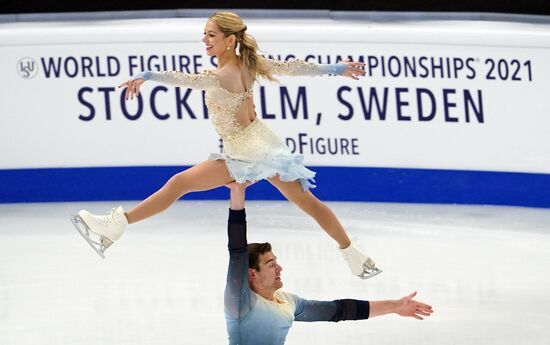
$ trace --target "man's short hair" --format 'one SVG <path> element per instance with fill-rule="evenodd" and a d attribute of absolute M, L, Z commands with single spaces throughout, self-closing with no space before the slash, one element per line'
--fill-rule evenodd
<path fill-rule="evenodd" d="M 264 243 L 252 243 L 248 244 L 249 258 L 249 268 L 252 268 L 256 270 L 256 271 L 260 271 L 259 260 L 260 255 L 264 254 L 268 252 L 271 252 L 272 250 L 270 243 L 266 242 Z"/>

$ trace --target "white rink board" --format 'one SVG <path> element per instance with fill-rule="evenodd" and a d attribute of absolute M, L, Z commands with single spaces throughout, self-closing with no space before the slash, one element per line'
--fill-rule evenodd
<path fill-rule="evenodd" d="M 247 21 L 249 32 L 256 36 L 263 51 L 279 58 L 295 57 L 315 62 L 334 62 L 339 58 L 363 59 L 367 64 L 367 77 L 358 81 L 332 76 L 280 78 L 281 84 L 263 83 L 255 89 L 256 107 L 259 115 L 298 153 L 305 154 L 307 165 L 477 170 L 550 173 L 550 141 L 547 134 L 550 124 L 548 96 L 550 92 L 550 25 L 534 24 L 446 21 L 389 23 L 321 20 L 255 20 Z M 47 167 L 132 166 L 141 165 L 193 165 L 219 149 L 218 137 L 205 115 L 201 92 L 193 90 L 183 102 L 187 90 L 170 87 L 154 89 L 162 85 L 149 81 L 143 89 L 143 109 L 138 114 L 136 101 L 123 104 L 117 85 L 142 69 L 139 57 L 157 56 L 168 61 L 167 70 L 183 65 L 193 72 L 214 67 L 201 42 L 204 19 L 172 19 L 51 23 L 0 23 L 0 70 L 5 86 L 0 94 L 0 169 Z M 367 120 L 365 113 L 373 109 L 369 101 L 375 92 L 380 102 L 387 91 L 385 119 L 375 110 Z M 327 141 L 338 148 L 331 154 L 325 146 Z M 60 67 L 57 77 L 49 63 Z"/>

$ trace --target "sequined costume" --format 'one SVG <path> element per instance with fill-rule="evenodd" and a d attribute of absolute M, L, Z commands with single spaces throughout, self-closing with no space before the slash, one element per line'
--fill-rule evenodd
<path fill-rule="evenodd" d="M 355 320 L 368 319 L 370 312 L 370 303 L 366 301 L 350 299 L 345 299 L 330 301 L 323 301 L 307 300 L 296 295 L 279 290 L 273 294 L 276 301 L 268 300 L 250 289 L 248 279 L 249 257 L 247 243 L 246 213 L 244 209 L 240 210 L 230 210 L 228 220 L 228 247 L 230 256 L 224 300 L 224 304 L 227 330 L 229 337 L 229 345 L 283 345 L 289 330 L 294 321 L 312 322 L 319 321 L 329 321 L 336 322 L 346 320 Z"/>
<path fill-rule="evenodd" d="M 253 95 L 252 88 L 242 92 L 232 92 L 222 87 L 215 73 L 209 69 L 197 74 L 184 73 L 176 71 L 153 72 L 149 71 L 140 73 L 135 79 L 139 78 L 156 81 L 172 85 L 205 90 L 205 101 L 214 126 L 223 141 L 224 149 L 224 154 L 212 153 L 208 159 L 225 160 L 230 174 L 239 184 L 248 181 L 255 181 L 278 175 L 281 180 L 287 182 L 299 180 L 304 191 L 315 186 L 309 181 L 314 181 L 315 173 L 305 167 L 302 163 L 303 159 L 302 155 L 293 155 L 287 146 L 257 117 L 246 127 L 241 126 L 237 120 L 236 115 L 241 105 L 245 100 Z M 311 76 L 327 74 L 341 74 L 346 67 L 346 64 L 334 64 L 330 65 L 309 63 L 301 60 L 282 61 L 263 59 L 274 75 L 307 75 Z"/>

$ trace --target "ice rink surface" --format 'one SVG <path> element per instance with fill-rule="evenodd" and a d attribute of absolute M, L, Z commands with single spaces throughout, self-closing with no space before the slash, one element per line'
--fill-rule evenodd
<path fill-rule="evenodd" d="M 336 249 L 335 243 L 311 220 L 287 202 L 268 202 L 252 201 L 247 204 L 249 241 L 270 241 L 283 269 L 284 289 L 310 299 L 330 300 L 339 298 L 378 299 L 399 298 L 417 289 L 418 299 L 433 305 L 435 314 L 424 322 L 392 315 L 367 320 L 332 323 L 294 323 L 287 339 L 288 345 L 429 344 L 550 344 L 550 210 L 512 207 L 354 203 L 329 203 L 355 241 L 372 256 L 384 272 L 373 280 L 363 281 L 351 275 Z M 223 311 L 223 293 L 227 260 L 226 237 L 227 201 L 181 201 L 164 213 L 130 227 L 125 235 L 107 251 L 107 259 L 101 259 L 80 236 L 69 221 L 70 214 L 84 207 L 96 213 L 105 213 L 116 203 L 0 204 L 0 344 L 5 345 L 76 345 L 227 344 Z M 124 202 L 123 207 L 131 208 L 136 202 Z"/>

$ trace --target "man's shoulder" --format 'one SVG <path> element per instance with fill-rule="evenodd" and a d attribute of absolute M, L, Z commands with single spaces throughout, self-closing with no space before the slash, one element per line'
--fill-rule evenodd
<path fill-rule="evenodd" d="M 285 291 L 281 290 L 277 290 L 274 294 L 276 298 L 282 301 L 290 303 L 295 304 L 297 303 L 299 299 L 301 299 L 298 295 Z"/>

